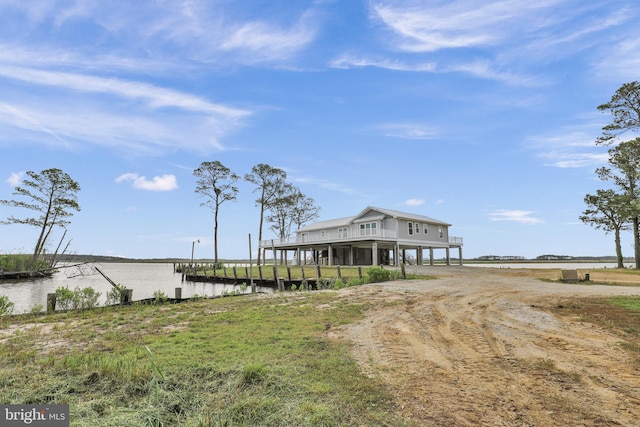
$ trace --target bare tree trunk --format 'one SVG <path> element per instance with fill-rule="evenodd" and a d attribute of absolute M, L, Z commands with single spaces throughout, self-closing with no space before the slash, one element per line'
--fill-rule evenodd
<path fill-rule="evenodd" d="M 55 265 L 57 256 L 61 246 L 63 242 L 67 232 L 67 230 L 65 230 L 58 244 L 54 253 L 53 253 L 49 262 L 49 268 L 53 267 Z M 66 252 L 67 249 L 69 245 L 70 241 L 69 241 L 65 247 L 65 248 L 62 253 Z"/>
<path fill-rule="evenodd" d="M 620 229 L 616 227 L 615 232 L 615 246 L 617 262 L 617 268 L 624 268 L 623 257 L 621 246 Z"/>
<path fill-rule="evenodd" d="M 217 268 L 218 262 L 218 243 L 217 239 L 218 231 L 218 207 L 216 206 L 214 217 L 214 268 Z"/>
<path fill-rule="evenodd" d="M 32 260 L 33 268 L 35 268 L 37 262 L 37 258 L 41 255 L 47 238 L 50 231 L 50 229 L 48 233 L 46 230 L 51 225 L 49 220 L 51 215 L 52 201 L 53 196 L 51 192 L 49 195 L 49 202 L 45 216 L 42 225 L 41 231 L 35 246 Z M 55 220 L 53 222 L 55 225 Z"/>
<path fill-rule="evenodd" d="M 258 248 L 262 239 L 262 233 L 264 217 L 264 201 L 261 205 L 260 222 L 259 224 L 259 228 L 258 243 L 259 241 Z M 257 257 L 257 265 L 261 265 L 261 252 L 259 249 Z"/>
<path fill-rule="evenodd" d="M 635 265 L 635 269 L 640 269 L 640 217 L 636 216 L 632 219 L 633 225 L 634 245 Z"/>

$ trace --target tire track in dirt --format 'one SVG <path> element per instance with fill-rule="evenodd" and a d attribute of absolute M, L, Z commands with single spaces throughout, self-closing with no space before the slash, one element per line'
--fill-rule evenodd
<path fill-rule="evenodd" d="M 631 426 L 640 424 L 639 392 L 640 376 L 628 364 L 615 336 L 587 325 L 566 323 L 532 306 L 577 291 L 558 284 L 546 284 L 535 279 L 493 270 L 435 268 L 441 278 L 437 280 L 393 282 L 346 291 L 354 301 L 365 301 L 373 307 L 363 322 L 332 332 L 354 343 L 354 355 L 366 373 L 382 378 L 392 390 L 398 403 L 398 411 L 418 425 L 466 426 L 617 425 Z M 640 295 L 640 289 L 626 290 Z M 607 287 L 608 292 L 618 291 Z"/>

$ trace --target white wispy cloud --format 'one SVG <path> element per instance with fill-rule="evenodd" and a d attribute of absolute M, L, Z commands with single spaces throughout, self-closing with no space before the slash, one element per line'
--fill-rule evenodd
<path fill-rule="evenodd" d="M 17 24 L 33 28 L 34 41 L 4 37 L 0 29 L 0 83 L 6 81 L 13 93 L 4 93 L 0 110 L 0 142 L 20 139 L 30 143 L 56 145 L 71 149 L 86 144 L 106 146 L 135 154 L 154 154 L 179 148 L 199 152 L 223 151 L 231 148 L 224 141 L 226 136 L 245 127 L 253 111 L 214 101 L 194 93 L 163 87 L 162 83 L 149 83 L 153 78 L 205 72 L 203 67 L 223 68 L 230 65 L 285 61 L 313 42 L 317 34 L 319 21 L 314 7 L 295 10 L 284 19 L 277 14 L 263 15 L 217 2 L 200 1 L 131 3 L 117 0 L 111 6 L 99 1 L 88 0 L 71 4 L 53 1 L 38 6 L 24 2 L 0 2 L 0 11 L 11 12 Z M 35 40 L 38 28 L 44 36 L 53 28 L 60 34 L 66 26 L 80 23 L 86 26 L 82 39 L 70 41 L 59 35 Z"/>
<path fill-rule="evenodd" d="M 497 210 L 488 214 L 491 221 L 507 221 L 516 222 L 524 224 L 535 224 L 545 222 L 540 219 L 533 216 L 534 212 L 533 211 L 519 210 Z"/>
<path fill-rule="evenodd" d="M 410 63 L 390 58 L 379 57 L 377 58 L 349 53 L 345 53 L 330 61 L 329 66 L 333 68 L 345 69 L 356 68 L 364 68 L 369 67 L 386 69 L 398 71 L 417 72 L 435 72 L 437 69 L 437 64 L 434 62 L 426 62 Z"/>
<path fill-rule="evenodd" d="M 84 73 L 117 74 L 123 72 L 139 75 L 151 75 L 162 76 L 192 72 L 196 69 L 198 65 L 185 61 L 181 61 L 174 57 L 146 57 L 127 52 L 113 52 L 96 50 L 87 52 L 81 52 L 65 49 L 59 46 L 47 46 L 40 44 L 35 46 L 18 44 L 6 41 L 0 44 L 0 63 L 4 66 L 11 66 L 55 71 L 62 70 L 69 72 Z"/>
<path fill-rule="evenodd" d="M 120 97 L 144 101 L 152 108 L 178 108 L 191 111 L 212 114 L 219 114 L 231 119 L 247 116 L 250 112 L 213 103 L 199 97 L 174 90 L 160 87 L 142 82 L 121 80 L 116 78 L 105 78 L 95 76 L 53 71 L 49 71 L 9 66 L 0 66 L 0 75 L 12 79 L 35 85 L 45 85 L 77 91 L 108 94 Z"/>
<path fill-rule="evenodd" d="M 426 201 L 422 199 L 412 198 L 407 200 L 403 203 L 407 206 L 420 206 L 424 204 L 425 202 Z"/>
<path fill-rule="evenodd" d="M 606 49 L 601 52 L 601 57 L 596 61 L 594 71 L 596 75 L 600 78 L 616 82 L 637 80 L 640 73 L 640 41 L 634 27 L 634 31 L 624 34 L 619 42 L 611 44 Z"/>
<path fill-rule="evenodd" d="M 256 63 L 266 61 L 281 61 L 289 58 L 310 44 L 315 40 L 317 32 L 317 16 L 311 11 L 307 11 L 292 26 L 285 28 L 261 21 L 253 21 L 236 25 L 227 31 L 228 36 L 220 43 L 220 49 L 227 51 L 239 51 L 243 63 Z"/>
<path fill-rule="evenodd" d="M 217 120 L 211 117 L 174 112 L 169 115 L 157 115 L 143 109 L 120 109 L 118 102 L 113 105 L 103 104 L 96 100 L 82 98 L 82 102 L 69 102 L 63 98 L 55 100 L 55 108 L 26 98 L 10 104 L 0 102 L 0 142 L 10 142 L 17 139 L 41 145 L 56 145 L 66 149 L 89 145 L 101 146 L 125 152 L 129 155 L 156 155 L 179 147 L 186 150 L 204 153 L 226 149 L 219 140 L 241 125 L 231 121 Z"/>
<path fill-rule="evenodd" d="M 460 0 L 447 2 L 436 5 L 431 2 L 423 2 L 399 0 L 371 1 L 372 15 L 391 30 L 400 39 L 395 46 L 401 50 L 413 52 L 433 52 L 441 49 L 464 48 L 498 44 L 509 37 L 515 29 L 521 30 L 541 25 L 535 18 L 536 13 L 558 4 L 561 1 L 543 0 L 532 2 L 523 2 L 516 0 L 489 1 L 480 3 L 472 0 Z"/>
<path fill-rule="evenodd" d="M 616 28 L 627 21 L 632 20 L 633 13 L 629 8 L 623 7 L 604 14 L 596 13 L 589 13 L 594 10 L 588 3 L 575 8 L 574 14 L 557 15 L 549 21 L 554 23 L 555 31 L 549 34 L 541 34 L 530 42 L 526 48 L 527 51 L 541 50 L 546 51 L 550 50 L 555 51 L 558 47 L 570 45 L 575 46 L 575 43 L 586 39 L 595 34 L 611 28 Z M 589 17 L 585 19 L 584 25 L 571 25 L 572 18 L 580 16 L 583 13 Z M 587 42 L 586 46 L 592 46 Z"/>
<path fill-rule="evenodd" d="M 609 44 L 603 53 L 602 69 L 617 68 L 626 75 L 635 76 L 639 68 L 636 29 L 632 23 L 637 12 L 629 8 L 621 7 L 613 10 L 600 4 L 587 3 L 574 0 L 542 0 L 534 2 L 524 2 L 517 0 L 491 0 L 480 2 L 473 0 L 455 0 L 444 2 L 413 0 L 370 0 L 370 17 L 383 30 L 378 36 L 389 51 L 384 55 L 345 54 L 332 61 L 331 66 L 338 68 L 362 67 L 366 66 L 407 71 L 417 71 L 426 64 L 432 65 L 426 71 L 442 73 L 461 72 L 475 77 L 521 86 L 537 86 L 553 84 L 553 77 L 538 65 L 560 60 L 584 51 L 592 57 L 600 51 L 594 48 L 602 43 L 603 37 L 615 40 L 626 37 L 623 42 Z M 612 61 L 611 50 L 621 49 L 616 61 Z M 395 59 L 393 52 L 405 54 L 402 60 Z M 414 55 L 408 60 L 406 54 Z"/>
<path fill-rule="evenodd" d="M 132 181 L 133 188 L 151 191 L 171 191 L 178 188 L 177 181 L 175 175 L 169 174 L 165 174 L 148 179 L 144 176 L 141 176 L 136 173 L 126 173 L 119 176 L 115 179 L 116 184 L 126 181 Z"/>
<path fill-rule="evenodd" d="M 442 72 L 456 72 L 468 74 L 477 78 L 499 81 L 507 84 L 519 86 L 541 86 L 549 84 L 546 78 L 538 76 L 515 72 L 501 69 L 504 68 L 495 61 L 487 59 L 480 59 L 468 62 L 451 63 L 441 69 Z"/>
<path fill-rule="evenodd" d="M 568 154 L 553 152 L 549 152 L 541 155 L 541 156 L 550 160 L 550 162 L 545 164 L 545 166 L 549 166 L 561 168 L 577 168 L 590 167 L 594 168 L 607 163 L 609 155 L 605 153 L 590 153 Z"/>
<path fill-rule="evenodd" d="M 376 126 L 376 129 L 382 132 L 386 136 L 395 138 L 415 140 L 428 140 L 436 138 L 439 133 L 437 129 L 423 124 L 413 123 L 391 123 L 387 124 L 383 124 Z"/>
<path fill-rule="evenodd" d="M 23 171 L 19 172 L 12 173 L 6 181 L 10 186 L 15 187 L 19 185 L 22 181 L 23 177 L 27 174 Z"/>
<path fill-rule="evenodd" d="M 441 65 L 434 61 L 424 61 L 418 60 L 413 62 L 406 60 L 401 60 L 388 57 L 374 57 L 349 53 L 345 53 L 328 62 L 330 67 L 341 69 L 364 68 L 368 67 L 407 72 L 450 73 L 465 73 L 477 78 L 500 81 L 513 85 L 526 86 L 541 86 L 549 83 L 545 79 L 537 76 L 502 70 L 500 65 L 495 62 L 485 58 L 468 61 L 449 62 Z"/>
<path fill-rule="evenodd" d="M 549 134 L 535 135 L 529 137 L 525 140 L 525 144 L 533 148 L 549 149 L 551 147 L 594 147 L 595 138 L 594 134 L 598 130 L 594 129 L 594 133 L 581 130 L 572 129 L 570 126 L 566 128 L 558 129 L 553 133 Z M 583 124 L 581 127 L 594 127 L 594 125 Z"/>
<path fill-rule="evenodd" d="M 264 9 L 252 8 L 223 1 L 132 2 L 115 0 L 108 3 L 92 0 L 71 3 L 51 1 L 37 6 L 30 2 L 18 2 L 0 3 L 0 10 L 4 7 L 31 27 L 50 27 L 62 32 L 65 27 L 82 23 L 86 25 L 85 38 L 88 53 L 97 42 L 102 46 L 111 45 L 114 52 L 118 52 L 125 57 L 133 57 L 135 52 L 148 52 L 150 56 L 170 58 L 177 56 L 193 61 L 219 65 L 235 63 L 252 64 L 283 61 L 290 58 L 315 40 L 320 19 L 314 6 L 304 9 L 292 7 L 287 15 L 288 19 L 279 19 L 279 14 L 264 13 Z"/>
<path fill-rule="evenodd" d="M 355 195 L 360 193 L 358 191 L 341 183 L 328 180 L 323 178 L 307 177 L 303 177 L 299 176 L 297 177 L 292 177 L 291 180 L 296 183 L 308 184 L 315 185 L 320 188 L 341 193 L 348 195 Z"/>
<path fill-rule="evenodd" d="M 523 144 L 526 148 L 534 151 L 539 158 L 543 159 L 545 166 L 564 168 L 595 168 L 607 163 L 608 159 L 608 147 L 595 146 L 595 139 L 598 134 L 598 122 L 588 120 L 577 126 L 581 129 L 570 126 L 556 130 L 552 134 L 533 135 L 525 139 Z"/>
<path fill-rule="evenodd" d="M 220 141 L 223 137 L 245 125 L 244 120 L 252 114 L 250 110 L 236 108 L 213 102 L 195 95 L 142 82 L 58 71 L 50 71 L 0 64 L 0 76 L 30 85 L 32 89 L 29 95 L 5 96 L 5 102 L 0 103 L 0 126 L 4 126 L 6 136 L 19 130 L 26 139 L 31 141 L 68 147 L 74 144 L 93 144 L 147 153 L 173 147 L 179 147 L 198 152 L 220 151 L 226 148 Z M 187 134 L 191 136 L 187 139 L 183 137 Z"/>

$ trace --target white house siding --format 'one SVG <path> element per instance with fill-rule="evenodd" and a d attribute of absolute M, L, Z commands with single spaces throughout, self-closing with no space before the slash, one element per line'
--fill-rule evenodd
<path fill-rule="evenodd" d="M 413 220 L 400 219 L 398 222 L 398 226 L 399 232 L 398 237 L 399 239 L 417 243 L 432 244 L 436 244 L 440 245 L 447 244 L 449 240 L 448 237 L 449 236 L 448 225 L 436 223 L 421 222 Z M 412 225 L 413 234 L 409 234 L 409 223 L 413 224 Z M 428 233 L 424 234 L 424 227 L 427 226 Z M 442 227 L 442 237 L 440 237 L 439 228 Z M 416 232 L 416 224 L 418 224 L 419 232 Z"/>

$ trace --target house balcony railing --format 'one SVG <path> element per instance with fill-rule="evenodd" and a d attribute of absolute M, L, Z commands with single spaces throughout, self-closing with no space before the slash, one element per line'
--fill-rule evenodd
<path fill-rule="evenodd" d="M 335 231 L 325 231 L 324 235 L 317 234 L 301 234 L 293 237 L 285 238 L 279 238 L 264 240 L 260 241 L 260 247 L 264 248 L 301 245 L 300 246 L 308 244 L 319 244 L 331 242 L 336 243 L 363 240 L 369 240 L 373 239 L 380 240 L 397 240 L 397 232 L 394 230 L 377 230 L 376 234 L 366 233 L 347 233 Z M 464 243 L 462 237 L 455 237 L 451 236 L 448 240 L 450 245 L 460 246 Z M 428 244 L 430 241 L 420 241 L 416 240 L 416 243 L 421 243 Z M 437 240 L 433 243 L 442 243 Z"/>
<path fill-rule="evenodd" d="M 458 246 L 459 245 L 463 245 L 463 238 L 461 237 L 450 236 L 449 239 L 449 244 Z"/>
<path fill-rule="evenodd" d="M 305 244 L 316 244 L 330 242 L 345 242 L 357 240 L 376 239 L 394 239 L 398 236 L 395 230 L 378 230 L 376 234 L 366 233 L 349 233 L 334 231 L 325 231 L 324 235 L 317 234 L 300 234 L 293 237 L 264 240 L 260 242 L 260 247 L 283 246 Z"/>

